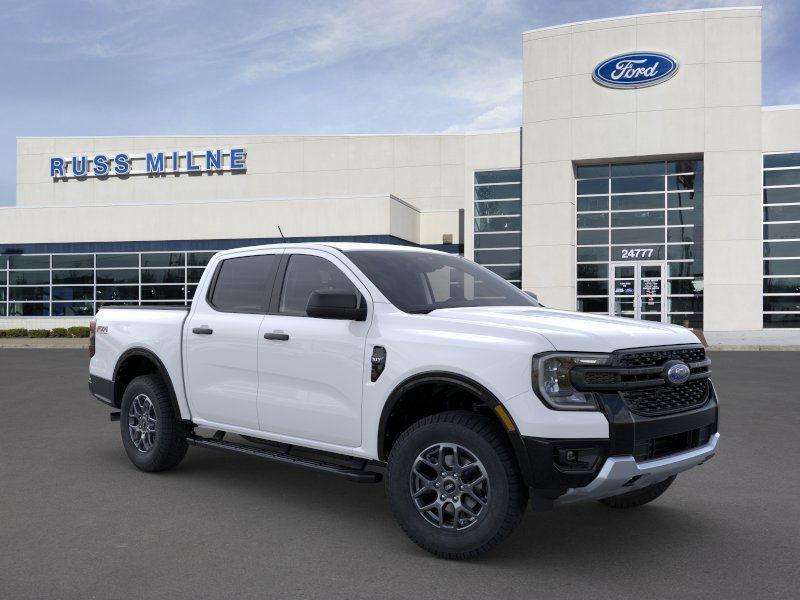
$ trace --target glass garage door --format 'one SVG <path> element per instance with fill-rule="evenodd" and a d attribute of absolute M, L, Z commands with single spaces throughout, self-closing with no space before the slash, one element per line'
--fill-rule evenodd
<path fill-rule="evenodd" d="M 615 315 L 666 322 L 702 330 L 703 323 L 703 161 L 698 158 L 630 163 L 585 165 L 576 166 L 576 246 L 577 309 L 584 312 Z M 617 282 L 623 287 L 619 292 Z"/>

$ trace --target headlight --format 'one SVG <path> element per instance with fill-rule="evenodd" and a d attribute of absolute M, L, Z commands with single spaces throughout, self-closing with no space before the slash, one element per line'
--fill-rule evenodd
<path fill-rule="evenodd" d="M 580 354 L 547 354 L 534 357 L 532 367 L 532 381 L 533 389 L 540 398 L 551 408 L 558 410 L 597 410 L 598 406 L 591 392 L 581 392 L 574 389 L 570 376 L 571 369 L 576 366 L 593 366 L 610 364 L 611 359 L 610 355 Z"/>

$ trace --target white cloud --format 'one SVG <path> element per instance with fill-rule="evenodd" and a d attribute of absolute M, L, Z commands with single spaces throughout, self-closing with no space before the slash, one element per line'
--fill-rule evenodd
<path fill-rule="evenodd" d="M 363 0 L 308 13 L 294 14 L 291 23 L 282 31 L 253 40 L 253 48 L 240 74 L 244 80 L 250 81 L 309 70 L 337 63 L 355 56 L 416 43 L 425 44 L 427 36 L 437 36 L 461 20 L 479 18 L 488 11 L 496 13 L 504 2 L 491 2 L 487 5 L 475 0 L 469 2 L 410 0 L 390 2 L 373 2 Z"/>
<path fill-rule="evenodd" d="M 469 122 L 460 124 L 452 125 L 443 130 L 444 133 L 454 133 L 485 130 L 502 129 L 521 125 L 521 112 L 519 103 L 511 103 L 513 104 L 499 105 L 494 107 L 480 114 Z"/>
<path fill-rule="evenodd" d="M 461 121 L 447 127 L 444 131 L 452 132 L 502 128 L 519 126 L 521 122 L 522 91 L 521 60 L 517 58 L 513 59 L 491 54 L 474 60 L 466 60 L 462 65 L 454 66 L 448 75 L 436 87 L 435 91 L 463 105 Z"/>

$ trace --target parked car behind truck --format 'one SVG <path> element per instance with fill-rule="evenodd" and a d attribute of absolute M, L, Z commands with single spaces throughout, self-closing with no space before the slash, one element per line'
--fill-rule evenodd
<path fill-rule="evenodd" d="M 431 250 L 387 245 L 318 243 L 269 245 L 220 252 L 208 263 L 190 307 L 103 307 L 92 322 L 90 388 L 95 397 L 118 410 L 123 445 L 130 460 L 142 471 L 163 471 L 179 464 L 190 444 L 263 458 L 337 475 L 357 482 L 379 482 L 385 467 L 387 499 L 399 525 L 415 543 L 438 556 L 459 559 L 477 556 L 503 540 L 519 523 L 529 499 L 536 510 L 579 500 L 599 500 L 610 507 L 629 508 L 648 503 L 663 494 L 679 473 L 708 461 L 717 449 L 718 404 L 705 351 L 691 331 L 677 326 L 549 309 L 487 269 L 457 256 Z"/>

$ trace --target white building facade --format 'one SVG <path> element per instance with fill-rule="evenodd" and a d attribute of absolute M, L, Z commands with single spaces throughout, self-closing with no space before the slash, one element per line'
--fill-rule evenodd
<path fill-rule="evenodd" d="M 625 17 L 539 29 L 523 33 L 523 121 L 519 129 L 463 134 L 400 135 L 18 138 L 16 207 L 0 209 L 0 327 L 47 327 L 84 323 L 103 303 L 184 303 L 188 301 L 212 251 L 282 239 L 373 241 L 435 247 L 473 259 L 526 290 L 535 291 L 546 306 L 681 324 L 720 339 L 787 340 L 800 338 L 800 106 L 761 106 L 761 8 L 686 11 Z"/>

